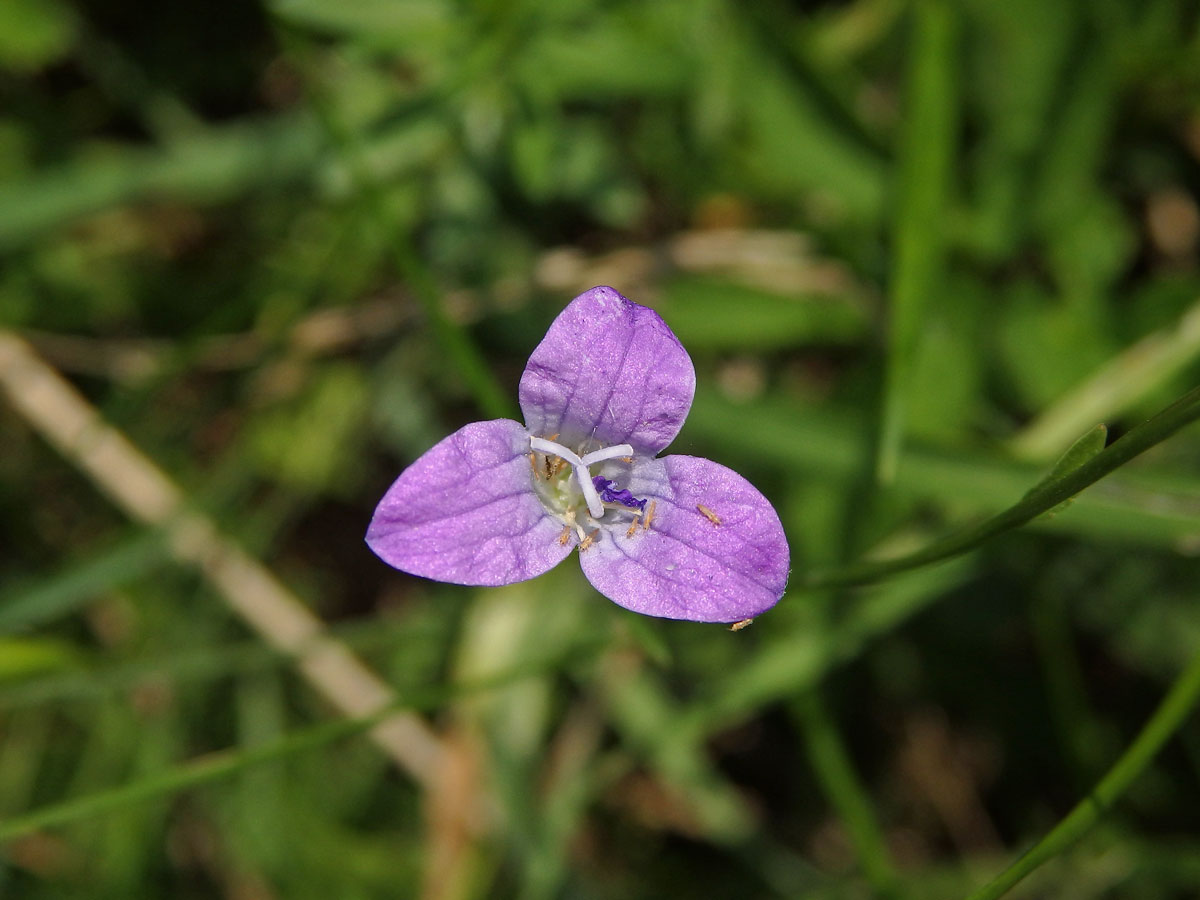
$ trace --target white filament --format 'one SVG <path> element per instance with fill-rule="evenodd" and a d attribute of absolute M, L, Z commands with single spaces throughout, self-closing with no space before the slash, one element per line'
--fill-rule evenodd
<path fill-rule="evenodd" d="M 612 459 L 632 456 L 633 452 L 632 446 L 628 444 L 620 444 L 594 451 L 582 457 L 582 462 L 586 467 L 596 463 Z"/>
<path fill-rule="evenodd" d="M 531 436 L 530 443 L 532 449 L 542 453 L 558 456 L 571 466 L 592 517 L 598 519 L 604 515 L 604 507 L 592 481 L 589 469 L 590 465 L 611 459 L 630 456 L 634 453 L 630 444 L 622 444 L 600 449 L 587 454 L 582 458 L 566 447 L 553 441 Z"/>

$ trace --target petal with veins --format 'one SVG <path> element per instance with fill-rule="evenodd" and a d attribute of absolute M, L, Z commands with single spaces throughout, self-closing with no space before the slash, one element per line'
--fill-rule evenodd
<path fill-rule="evenodd" d="M 585 575 L 598 591 L 625 608 L 652 616 L 710 622 L 735 622 L 757 616 L 774 605 L 785 591 L 789 565 L 789 551 L 779 518 L 770 503 L 746 479 L 724 466 L 702 458 L 676 455 L 637 463 L 630 475 L 629 488 L 635 496 L 656 501 L 655 512 L 649 530 L 603 530 L 594 546 L 579 555 Z M 700 510 L 701 506 L 717 515 L 718 524 Z"/>
<path fill-rule="evenodd" d="M 520 383 L 519 399 L 530 433 L 541 436 L 558 435 L 557 441 L 573 447 L 592 440 L 600 447 L 629 443 L 638 453 L 652 456 L 667 446 L 679 431 L 690 408 L 695 388 L 695 371 L 686 350 L 655 311 L 632 302 L 610 287 L 596 287 L 575 298 L 557 318 L 531 356 Z"/>
<path fill-rule="evenodd" d="M 552 568 L 573 550 L 574 539 L 560 544 L 562 524 L 548 514 L 531 486 L 529 434 L 518 422 L 503 419 L 469 424 L 434 446 L 406 469 L 385 494 L 368 529 L 367 543 L 384 561 L 405 572 L 447 582 L 470 585 L 502 585 L 530 579 Z"/>

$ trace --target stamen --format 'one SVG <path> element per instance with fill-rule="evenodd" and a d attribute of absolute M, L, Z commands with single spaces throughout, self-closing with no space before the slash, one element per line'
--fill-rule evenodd
<path fill-rule="evenodd" d="M 532 449 L 540 452 L 557 456 L 572 466 L 575 476 L 592 517 L 598 519 L 604 515 L 604 507 L 592 482 L 587 468 L 588 464 L 576 454 L 568 448 L 549 440 L 531 436 L 530 441 Z M 622 456 L 632 452 L 630 445 L 620 445 L 615 448 L 609 448 L 589 454 L 592 462 L 600 461 L 611 457 L 598 455 L 619 448 Z"/>
<path fill-rule="evenodd" d="M 721 525 L 721 518 L 711 509 L 703 505 L 698 504 L 696 509 L 712 523 L 715 525 Z"/>
<path fill-rule="evenodd" d="M 581 460 L 584 465 L 589 466 L 598 462 L 606 461 L 611 459 L 632 458 L 633 449 L 631 445 L 627 444 L 621 444 L 600 449 L 587 454 Z"/>
<path fill-rule="evenodd" d="M 573 466 L 583 465 L 583 461 L 571 450 L 551 440 L 531 436 L 530 441 L 531 448 L 544 454 L 548 454 L 560 457 Z"/>
<path fill-rule="evenodd" d="M 564 525 L 564 533 L 559 539 L 564 547 L 569 537 L 570 532 L 573 528 L 581 542 L 586 537 L 586 533 L 583 527 L 576 521 L 576 511 L 573 509 L 567 509 L 563 517 Z"/>

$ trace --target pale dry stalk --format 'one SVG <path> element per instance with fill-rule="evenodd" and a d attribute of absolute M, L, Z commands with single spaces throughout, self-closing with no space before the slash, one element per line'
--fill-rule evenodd
<path fill-rule="evenodd" d="M 350 717 L 365 717 L 385 708 L 397 699 L 390 687 L 343 644 L 328 635 L 323 623 L 269 570 L 223 535 L 208 516 L 187 510 L 182 490 L 118 430 L 106 422 L 88 400 L 40 358 L 23 338 L 0 329 L 0 387 L 14 408 L 70 462 L 86 473 L 103 493 L 135 520 L 163 530 L 176 560 L 194 566 L 235 612 L 272 647 L 292 657 L 301 674 L 336 710 Z M 424 787 L 433 783 L 442 751 L 440 740 L 418 715 L 396 711 L 370 730 L 371 739 L 405 772 Z"/>

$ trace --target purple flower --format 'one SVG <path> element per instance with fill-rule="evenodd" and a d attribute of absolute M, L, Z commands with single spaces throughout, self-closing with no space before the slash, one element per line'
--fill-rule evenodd
<path fill-rule="evenodd" d="M 709 622 L 736 622 L 754 617 L 773 606 L 783 594 L 788 574 L 789 551 L 779 518 L 772 506 L 743 476 L 707 459 L 681 455 L 655 457 L 678 434 L 693 400 L 696 374 L 686 350 L 655 311 L 631 302 L 610 287 L 595 287 L 576 298 L 560 314 L 530 358 L 520 383 L 519 400 L 527 424 L 505 419 L 468 424 L 433 447 L 402 473 L 380 501 L 367 533 L 367 543 L 386 563 L 411 574 L 464 585 L 502 585 L 530 579 L 550 569 L 578 547 L 583 572 L 597 590 L 626 609 L 653 616 Z"/>

